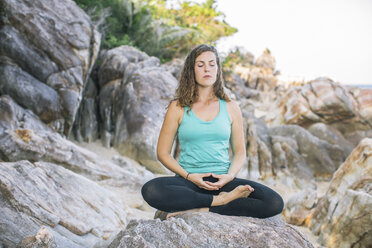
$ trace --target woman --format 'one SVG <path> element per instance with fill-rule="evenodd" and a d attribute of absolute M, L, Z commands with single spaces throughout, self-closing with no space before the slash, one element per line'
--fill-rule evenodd
<path fill-rule="evenodd" d="M 142 189 L 142 195 L 149 205 L 160 210 L 154 216 L 163 219 L 190 211 L 213 212 L 225 215 L 246 216 L 261 218 L 265 218 L 281 213 L 283 206 L 283 199 L 275 192 L 262 184 L 236 177 L 244 162 L 246 154 L 241 111 L 237 103 L 231 100 L 224 92 L 222 73 L 220 62 L 216 49 L 212 46 L 200 45 L 192 50 L 186 59 L 174 100 L 169 105 L 159 136 L 157 148 L 157 155 L 159 160 L 163 165 L 176 174 L 176 176 L 155 178 L 146 183 Z M 178 163 L 171 155 L 172 146 L 177 133 L 180 143 L 180 154 Z M 233 157 L 230 163 L 228 153 L 230 143 L 232 147 Z"/>

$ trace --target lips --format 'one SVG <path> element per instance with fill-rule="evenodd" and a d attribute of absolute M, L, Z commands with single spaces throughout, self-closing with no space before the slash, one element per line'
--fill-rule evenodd
<path fill-rule="evenodd" d="M 210 75 L 206 75 L 202 78 L 211 78 L 211 76 Z"/>

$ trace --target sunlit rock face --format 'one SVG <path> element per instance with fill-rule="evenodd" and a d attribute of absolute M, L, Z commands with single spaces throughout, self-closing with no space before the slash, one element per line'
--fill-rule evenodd
<path fill-rule="evenodd" d="M 290 224 L 298 225 L 299 226 L 303 225 L 310 215 L 312 210 L 315 205 L 316 207 L 317 199 L 317 192 L 313 189 L 307 188 L 295 194 L 286 202 L 285 207 L 282 213 L 286 222 Z"/>
<path fill-rule="evenodd" d="M 275 69 L 276 64 L 275 59 L 268 50 L 265 50 L 254 62 L 254 56 L 248 52 L 245 55 L 245 60 L 233 65 L 232 68 L 224 68 L 224 78 L 226 82 L 226 87 L 230 89 L 235 96 L 236 96 L 238 100 L 242 100 L 246 98 L 253 98 L 262 101 L 258 98 L 262 96 L 262 92 L 267 92 L 275 89 L 277 85 L 278 80 Z"/>
<path fill-rule="evenodd" d="M 314 123 L 321 122 L 335 127 L 344 134 L 360 130 L 370 130 L 372 127 L 372 121 L 371 109 L 372 103 L 371 90 L 367 89 L 360 89 L 345 87 L 327 78 L 318 78 L 300 87 L 292 87 L 282 96 L 278 100 L 272 110 L 274 114 L 268 115 L 265 120 L 270 125 L 278 125 L 286 123 L 300 125 L 306 127 Z"/>
<path fill-rule="evenodd" d="M 51 125 L 56 130 L 67 135 L 70 133 L 81 98 L 83 89 L 91 69 L 96 59 L 100 43 L 100 35 L 92 24 L 87 14 L 76 5 L 74 1 L 58 1 L 54 0 L 34 1 L 15 1 L 1 0 L 2 12 L 0 34 L 0 75 L 0 94 L 7 94 L 23 107 L 31 110 L 45 122 Z"/>
<path fill-rule="evenodd" d="M 165 221 L 153 220 L 134 220 L 129 223 L 126 229 L 119 233 L 108 248 L 133 248 L 142 247 L 146 248 L 155 247 L 179 247 L 202 248 L 217 247 L 215 248 L 232 247 L 250 247 L 254 248 L 269 247 L 286 247 L 311 248 L 313 246 L 304 235 L 291 226 L 283 222 L 278 216 L 266 219 L 232 216 L 225 216 L 212 213 L 189 213 Z"/>
<path fill-rule="evenodd" d="M 276 62 L 275 57 L 271 55 L 270 51 L 267 49 L 256 59 L 255 64 L 256 66 L 270 69 L 273 71 L 274 71 L 276 66 Z"/>
<path fill-rule="evenodd" d="M 316 235 L 319 235 L 319 242 L 328 247 L 369 247 L 372 243 L 372 139 L 363 139 L 346 160 L 334 174 L 326 195 L 322 198 L 309 219 L 309 226 Z"/>

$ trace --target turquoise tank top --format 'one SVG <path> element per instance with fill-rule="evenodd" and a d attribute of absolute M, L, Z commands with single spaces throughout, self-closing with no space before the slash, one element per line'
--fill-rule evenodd
<path fill-rule="evenodd" d="M 219 99 L 219 112 L 216 118 L 210 121 L 204 121 L 198 118 L 194 113 L 192 109 L 187 113 L 188 108 L 186 105 L 182 121 L 178 129 L 178 136 L 180 144 L 180 150 L 179 163 L 188 173 L 204 173 L 227 174 L 230 164 L 228 151 L 231 132 L 231 121 L 228 115 L 226 104 L 224 100 Z"/>

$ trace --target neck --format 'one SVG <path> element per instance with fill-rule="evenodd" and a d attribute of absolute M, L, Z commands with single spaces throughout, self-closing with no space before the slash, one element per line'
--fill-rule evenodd
<path fill-rule="evenodd" d="M 211 87 L 204 88 L 202 87 L 198 87 L 198 101 L 200 102 L 207 103 L 216 99 L 217 98 L 213 91 L 213 86 Z"/>

